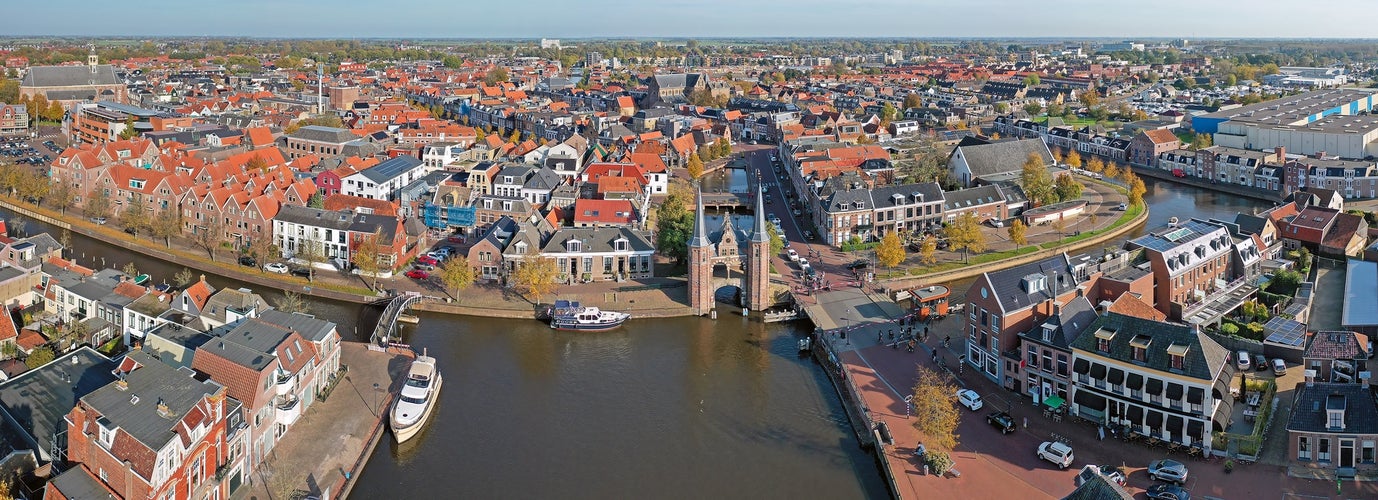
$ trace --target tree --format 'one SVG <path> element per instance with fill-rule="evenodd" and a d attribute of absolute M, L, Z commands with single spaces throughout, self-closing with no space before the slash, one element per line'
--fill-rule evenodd
<path fill-rule="evenodd" d="M 308 314 L 310 311 L 310 305 L 307 299 L 302 295 L 298 293 L 290 291 L 285 291 L 282 297 L 273 302 L 275 309 L 285 313 L 298 313 Z"/>
<path fill-rule="evenodd" d="M 63 250 L 72 249 L 72 238 L 70 229 L 64 228 L 60 234 L 59 240 L 59 244 L 61 245 Z"/>
<path fill-rule="evenodd" d="M 126 118 L 124 125 L 117 136 L 122 140 L 129 140 L 136 136 L 138 132 L 135 127 L 135 122 L 134 117 L 131 115 Z"/>
<path fill-rule="evenodd" d="M 120 216 L 121 222 L 126 229 L 131 231 L 137 240 L 138 232 L 148 226 L 150 221 L 147 211 L 142 200 L 142 196 L 135 194 L 126 206 Z"/>
<path fill-rule="evenodd" d="M 906 95 L 902 106 L 906 109 L 920 108 L 923 106 L 922 97 L 916 93 L 911 93 Z"/>
<path fill-rule="evenodd" d="M 887 268 L 891 269 L 903 262 L 906 256 L 905 249 L 896 231 L 890 231 L 883 237 L 875 250 L 877 263 Z"/>
<path fill-rule="evenodd" d="M 1065 235 L 1065 233 L 1067 226 L 1067 222 L 1063 217 L 1059 216 L 1049 222 L 1050 226 L 1059 233 L 1060 238 Z"/>
<path fill-rule="evenodd" d="M 890 103 L 886 101 L 881 110 L 879 116 L 883 123 L 888 123 L 894 121 L 899 114 L 897 109 Z"/>
<path fill-rule="evenodd" d="M 509 81 L 508 69 L 499 66 L 488 72 L 484 78 L 484 83 L 490 86 Z"/>
<path fill-rule="evenodd" d="M 1036 74 L 1028 74 L 1023 80 L 1023 84 L 1026 86 L 1033 86 L 1040 85 L 1041 81 L 1040 77 Z"/>
<path fill-rule="evenodd" d="M 956 398 L 957 388 L 941 373 L 919 364 L 913 392 L 912 402 L 916 429 L 925 436 L 925 448 L 935 448 L 940 451 L 955 449 L 959 437 L 956 432 L 960 418 Z"/>
<path fill-rule="evenodd" d="M 1085 169 L 1091 172 L 1096 173 L 1100 173 L 1104 170 L 1105 164 L 1100 158 L 1096 156 L 1092 156 L 1085 164 Z"/>
<path fill-rule="evenodd" d="M 25 365 L 31 369 L 37 368 L 54 360 L 56 355 L 53 350 L 47 346 L 40 346 L 29 353 L 25 361 Z"/>
<path fill-rule="evenodd" d="M 271 236 L 260 236 L 250 239 L 246 251 L 260 266 L 260 271 L 263 271 L 262 264 L 267 261 L 275 258 L 279 255 L 277 246 L 273 242 Z"/>
<path fill-rule="evenodd" d="M 1129 193 L 1128 200 L 1130 205 L 1141 205 L 1144 201 L 1143 197 L 1146 192 L 1146 187 L 1143 181 L 1135 175 L 1129 184 Z"/>
<path fill-rule="evenodd" d="M 704 166 L 702 160 L 697 153 L 692 153 L 689 159 L 686 166 L 689 176 L 693 179 L 697 179 L 703 175 L 704 171 Z"/>
<path fill-rule="evenodd" d="M 1120 177 L 1120 169 L 1113 163 L 1107 163 L 1102 170 L 1103 176 L 1111 179 Z"/>
<path fill-rule="evenodd" d="M 1094 108 L 1099 102 L 1099 95 L 1093 90 L 1088 90 L 1081 93 L 1078 98 L 1082 105 L 1088 108 Z"/>
<path fill-rule="evenodd" d="M 207 218 L 204 226 L 197 227 L 191 238 L 193 244 L 207 251 L 209 257 L 214 261 L 216 249 L 220 246 L 225 230 L 225 226 L 221 219 L 212 215 L 211 217 Z"/>
<path fill-rule="evenodd" d="M 294 257 L 304 263 L 308 270 L 308 280 L 314 282 L 314 275 L 317 265 L 326 262 L 328 258 L 324 244 L 320 241 L 308 239 L 302 239 L 298 245 L 298 249 Z"/>
<path fill-rule="evenodd" d="M 720 137 L 718 141 L 716 141 L 717 153 L 719 157 L 726 157 L 732 155 L 732 148 L 731 141 L 726 137 Z"/>
<path fill-rule="evenodd" d="M 773 224 L 766 224 L 767 235 L 769 236 L 770 250 L 772 254 L 778 254 L 783 251 L 785 242 L 780 233 Z"/>
<path fill-rule="evenodd" d="M 937 261 L 936 255 L 937 247 L 937 237 L 925 237 L 920 243 L 919 250 L 919 259 L 921 264 L 926 265 L 934 265 Z"/>
<path fill-rule="evenodd" d="M 268 165 L 266 160 L 255 153 L 245 164 L 244 167 L 245 171 L 251 172 L 257 170 L 257 171 L 266 173 Z"/>
<path fill-rule="evenodd" d="M 1007 230 L 1009 236 L 1012 242 L 1014 242 L 1017 249 L 1027 244 L 1027 240 L 1026 235 L 1027 231 L 1027 227 L 1021 219 L 1015 219 L 1010 225 Z"/>
<path fill-rule="evenodd" d="M 655 208 L 656 222 L 656 240 L 658 252 L 679 262 L 683 262 L 687 255 L 687 244 L 692 235 L 694 220 L 694 213 L 687 208 L 687 196 L 681 191 L 672 190 L 659 207 Z"/>
<path fill-rule="evenodd" d="M 508 139 L 508 142 L 514 144 L 519 144 L 521 141 L 521 131 L 514 128 L 511 134 Z"/>
<path fill-rule="evenodd" d="M 71 208 L 75 202 L 75 194 L 70 184 L 66 182 L 57 182 L 50 190 L 48 198 L 55 207 L 59 209 L 61 214 L 65 215 L 66 209 Z"/>
<path fill-rule="evenodd" d="M 560 271 L 554 258 L 541 256 L 534 249 L 521 260 L 513 274 L 513 285 L 525 295 L 534 297 L 534 302 L 539 304 L 543 296 L 553 292 L 558 283 Z"/>
<path fill-rule="evenodd" d="M 451 296 L 457 299 L 462 291 L 472 285 L 475 279 L 475 274 L 468 264 L 466 260 L 462 258 L 456 258 L 445 262 L 440 268 L 438 274 L 441 285 Z"/>
<path fill-rule="evenodd" d="M 127 276 L 131 279 L 137 277 L 140 273 L 138 269 L 135 264 L 131 261 L 121 268 L 121 272 Z"/>
<path fill-rule="evenodd" d="M 361 237 L 354 251 L 353 258 L 353 263 L 361 277 L 365 276 L 369 278 L 370 289 L 377 289 L 377 274 L 384 270 L 385 266 L 383 259 L 385 252 L 380 243 L 380 233 L 375 233 Z"/>
<path fill-rule="evenodd" d="M 324 196 L 319 192 L 312 194 L 307 203 L 308 207 L 313 208 L 320 209 L 324 209 Z"/>
<path fill-rule="evenodd" d="M 960 215 L 947 227 L 946 231 L 950 245 L 955 250 L 962 250 L 965 262 L 969 253 L 980 253 L 985 251 L 986 247 L 985 235 L 981 231 L 980 222 L 974 212 L 965 212 Z"/>
<path fill-rule="evenodd" d="M 1042 205 L 1053 202 L 1056 195 L 1053 179 L 1044 165 L 1042 158 L 1031 152 L 1022 166 L 1020 182 L 1028 198 L 1036 205 Z"/>
<path fill-rule="evenodd" d="M 194 273 L 189 269 L 184 267 L 173 276 L 173 284 L 179 288 L 184 288 L 192 284 L 197 279 Z"/>
<path fill-rule="evenodd" d="M 476 142 L 483 142 L 486 138 L 487 134 L 483 128 L 476 128 L 475 131 Z"/>
<path fill-rule="evenodd" d="M 13 103 L 17 103 L 19 100 L 19 82 L 16 80 L 6 78 L 0 81 L 0 102 Z"/>
<path fill-rule="evenodd" d="M 1225 79 L 1225 86 L 1232 87 L 1237 85 L 1238 81 L 1237 77 L 1233 74 L 1228 74 Z"/>
<path fill-rule="evenodd" d="M 997 102 L 994 106 L 994 111 L 998 114 L 1005 114 L 1009 112 L 1009 103 L 1005 102 Z"/>
<path fill-rule="evenodd" d="M 1036 102 L 1030 102 L 1024 106 L 1023 110 L 1031 116 L 1035 116 L 1039 114 L 1043 111 L 1043 106 Z"/>
<path fill-rule="evenodd" d="M 52 122 L 60 122 L 63 118 L 65 111 L 64 109 L 58 101 L 50 101 L 43 114 L 46 120 Z"/>
<path fill-rule="evenodd" d="M 1075 150 L 1070 150 L 1063 159 L 1064 163 L 1074 168 L 1080 168 L 1083 162 L 1080 154 Z"/>
<path fill-rule="evenodd" d="M 108 196 L 101 189 L 94 189 L 88 194 L 86 202 L 83 207 L 84 215 L 90 218 L 101 218 L 110 216 L 111 203 Z"/>
<path fill-rule="evenodd" d="M 1121 169 L 1119 178 L 1127 185 L 1136 177 L 1132 169 L 1127 165 Z"/>
<path fill-rule="evenodd" d="M 1201 133 L 1197 133 L 1188 147 L 1192 151 L 1208 148 L 1212 146 L 1212 136 L 1209 134 Z"/>
<path fill-rule="evenodd" d="M 1074 178 L 1071 174 L 1063 173 L 1057 177 L 1055 190 L 1057 198 L 1061 201 L 1069 201 L 1081 198 L 1083 192 L 1084 186 Z"/>
<path fill-rule="evenodd" d="M 153 237 L 163 239 L 165 243 L 165 247 L 170 248 L 170 242 L 171 238 L 178 235 L 181 231 L 182 223 L 179 209 L 174 206 L 170 206 L 159 211 L 150 224 L 150 232 Z"/>

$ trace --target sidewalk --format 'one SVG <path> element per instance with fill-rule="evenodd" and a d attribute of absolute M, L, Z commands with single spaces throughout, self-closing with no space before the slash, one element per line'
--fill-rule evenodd
<path fill-rule="evenodd" d="M 1196 496 L 1227 498 L 1278 498 L 1279 494 L 1304 495 L 1310 498 L 1378 498 L 1378 481 L 1344 481 L 1338 494 L 1333 476 L 1260 463 L 1240 466 L 1227 475 L 1220 460 L 1207 461 L 1138 444 L 1098 438 L 1097 427 L 1072 416 L 1057 422 L 1046 418 L 1025 396 L 1005 390 L 967 366 L 953 381 L 982 395 L 985 407 L 974 413 L 960 406 L 959 444 L 952 454 L 961 477 L 922 476 L 911 454 L 916 444 L 924 439 L 907 419 L 903 395 L 909 395 L 919 363 L 936 369 L 932 352 L 936 351 L 947 367 L 955 369 L 956 360 L 964 351 L 961 317 L 950 317 L 931 324 L 929 340 L 912 353 L 876 342 L 877 332 L 884 332 L 887 343 L 890 325 L 868 324 L 849 333 L 850 349 L 844 343 L 841 357 L 848 375 L 861 393 L 873 419 L 887 423 L 896 445 L 885 450 L 901 498 L 1061 498 L 1072 491 L 1074 474 L 1085 464 L 1111 464 L 1123 467 L 1129 478 L 1127 489 L 1137 495 L 1154 483 L 1144 472 L 1149 461 L 1169 457 L 1187 464 L 1191 472 L 1187 488 Z M 1054 433 L 1068 438 L 1077 454 L 1073 466 L 1064 471 L 1034 456 L 1039 443 L 1050 440 Z M 1009 411 L 1022 428 L 1004 436 L 985 422 L 985 415 L 998 410 Z M 949 348 L 939 346 L 946 335 L 954 336 Z"/>

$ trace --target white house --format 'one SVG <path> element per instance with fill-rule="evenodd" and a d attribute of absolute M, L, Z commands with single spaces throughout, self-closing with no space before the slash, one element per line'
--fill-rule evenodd
<path fill-rule="evenodd" d="M 374 166 L 347 176 L 341 179 L 342 185 L 341 194 L 381 200 L 395 200 L 397 191 L 436 168 L 429 168 L 418 158 L 407 156 L 400 156 L 380 163 Z"/>

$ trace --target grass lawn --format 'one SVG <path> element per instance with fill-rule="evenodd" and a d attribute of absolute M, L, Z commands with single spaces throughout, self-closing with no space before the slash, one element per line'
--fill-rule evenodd
<path fill-rule="evenodd" d="M 1092 126 L 1098 124 L 1094 119 L 1078 117 L 1071 118 L 1061 117 L 1065 125 L 1078 128 L 1086 126 Z M 1032 121 L 1042 124 L 1048 121 L 1049 117 L 1045 115 L 1045 116 L 1036 117 Z"/>

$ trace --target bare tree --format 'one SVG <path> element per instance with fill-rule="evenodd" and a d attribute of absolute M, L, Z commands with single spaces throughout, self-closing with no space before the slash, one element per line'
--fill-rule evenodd
<path fill-rule="evenodd" d="M 177 287 L 182 288 L 192 284 L 197 279 L 194 273 L 189 268 L 184 268 L 173 276 L 173 282 Z"/>
<path fill-rule="evenodd" d="M 368 280 L 371 290 L 376 290 L 378 275 L 384 268 L 383 254 L 380 242 L 380 232 L 376 232 L 372 234 L 360 236 L 353 254 L 353 263 L 357 269 L 360 276 Z"/>
<path fill-rule="evenodd" d="M 191 239 L 194 245 L 203 249 L 207 252 L 209 257 L 214 261 L 217 248 L 221 245 L 224 234 L 225 225 L 219 218 L 212 216 L 206 220 L 206 224 L 197 228 L 197 230 L 192 234 Z"/>
<path fill-rule="evenodd" d="M 274 302 L 274 308 L 282 312 L 289 313 L 299 312 L 304 314 L 310 312 L 310 305 L 308 300 L 303 295 L 290 291 L 286 291 L 282 297 Z"/>
<path fill-rule="evenodd" d="M 170 248 L 170 239 L 181 232 L 181 228 L 182 224 L 180 212 L 176 207 L 169 207 L 161 210 L 152 221 L 150 225 L 150 230 L 153 237 L 163 239 L 166 247 Z"/>
<path fill-rule="evenodd" d="M 327 257 L 323 243 L 319 241 L 306 239 L 301 241 L 298 246 L 295 258 L 305 263 L 308 270 L 308 277 L 309 281 L 314 281 L 314 275 L 316 271 L 316 265 L 327 261 Z"/>

